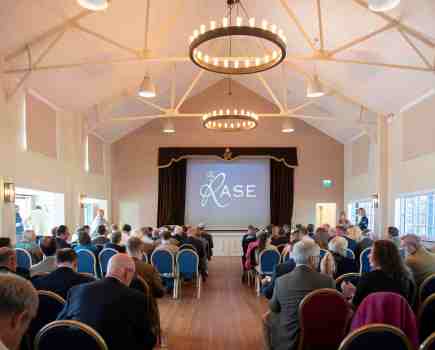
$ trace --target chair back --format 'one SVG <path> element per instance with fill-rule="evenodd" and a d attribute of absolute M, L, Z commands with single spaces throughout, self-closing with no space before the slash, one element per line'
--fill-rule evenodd
<path fill-rule="evenodd" d="M 28 334 L 32 344 L 38 332 L 45 326 L 51 322 L 56 320 L 58 315 L 62 310 L 65 304 L 65 300 L 60 296 L 55 293 L 48 291 L 38 291 L 39 305 L 36 317 L 32 320 L 29 326 L 27 334 Z"/>
<path fill-rule="evenodd" d="M 89 250 L 85 249 L 80 249 L 77 251 L 78 263 L 78 272 L 90 274 L 96 276 L 97 274 L 97 261 L 95 256 L 94 253 Z"/>
<path fill-rule="evenodd" d="M 37 335 L 35 339 L 34 346 L 34 350 L 57 350 L 60 348 L 63 350 L 74 350 L 78 349 L 95 350 L 108 350 L 108 347 L 99 333 L 89 326 L 78 321 L 68 320 L 62 321 L 55 321 L 45 326 Z"/>
<path fill-rule="evenodd" d="M 418 315 L 419 333 L 421 342 L 424 342 L 431 334 L 435 332 L 435 324 L 434 320 L 435 316 L 435 294 L 433 294 L 424 301 L 420 306 Z"/>
<path fill-rule="evenodd" d="M 344 281 L 352 283 L 355 286 L 357 286 L 360 278 L 360 274 L 358 273 L 347 273 L 340 276 L 336 279 L 336 287 L 339 292 L 342 292 L 341 287 L 342 282 Z"/>
<path fill-rule="evenodd" d="M 328 250 L 324 249 L 320 249 L 320 260 L 322 260 L 324 256 L 328 253 Z"/>
<path fill-rule="evenodd" d="M 16 258 L 17 262 L 17 266 L 24 269 L 29 270 L 31 270 L 30 269 L 32 265 L 32 258 L 30 254 L 27 250 L 20 248 L 15 248 Z"/>
<path fill-rule="evenodd" d="M 421 345 L 419 349 L 420 350 L 435 350 L 435 333 L 432 333 Z"/>
<path fill-rule="evenodd" d="M 357 329 L 352 332 L 344 339 L 339 348 L 339 350 L 383 350 L 387 349 L 402 350 L 413 350 L 412 346 L 405 334 L 399 328 L 384 324 L 371 324 Z"/>
<path fill-rule="evenodd" d="M 346 251 L 346 257 L 354 260 L 356 259 L 354 252 L 351 249 L 347 248 Z"/>
<path fill-rule="evenodd" d="M 361 252 L 360 259 L 360 273 L 361 275 L 365 273 L 367 273 L 371 271 L 371 267 L 369 259 L 369 256 L 371 252 L 372 247 L 368 247 Z"/>
<path fill-rule="evenodd" d="M 199 277 L 199 258 L 198 254 L 194 251 L 188 249 L 184 249 L 186 250 L 179 251 L 176 258 L 177 276 L 186 276 L 191 277 L 195 275 Z"/>
<path fill-rule="evenodd" d="M 350 307 L 348 303 L 342 294 L 333 289 L 320 289 L 312 292 L 305 296 L 299 307 L 299 316 L 300 332 L 299 345 L 298 349 L 312 348 L 325 349 L 337 349 L 340 343 L 345 337 L 351 314 Z"/>
<path fill-rule="evenodd" d="M 151 258 L 151 263 L 163 277 L 175 277 L 175 260 L 174 256 L 171 251 L 164 249 L 157 249 L 152 253 Z"/>
<path fill-rule="evenodd" d="M 422 305 L 427 298 L 433 294 L 435 294 L 435 274 L 432 274 L 426 278 L 425 279 L 421 284 L 419 290 L 419 305 Z"/>
<path fill-rule="evenodd" d="M 189 249 L 192 250 L 196 251 L 196 248 L 191 244 L 190 244 L 184 243 L 186 244 L 182 244 L 179 248 L 179 250 Z"/>
<path fill-rule="evenodd" d="M 276 248 L 279 252 L 281 254 L 286 246 L 286 244 L 278 244 L 280 245 L 276 245 Z"/>
<path fill-rule="evenodd" d="M 258 262 L 259 260 L 259 270 L 260 274 L 265 275 L 272 275 L 276 265 L 280 263 L 281 256 L 279 252 L 276 248 L 267 248 L 262 251 L 259 255 Z"/>
<path fill-rule="evenodd" d="M 374 324 L 386 324 L 397 328 L 403 331 L 413 346 L 413 347 L 417 348 L 419 344 L 417 324 L 415 314 L 404 297 L 396 293 L 384 292 L 370 293 L 362 302 L 359 306 L 352 321 L 351 330 L 354 330 L 367 325 Z"/>
<path fill-rule="evenodd" d="M 402 259 L 405 260 L 406 256 L 406 249 L 404 248 L 399 248 L 399 253 Z"/>
<path fill-rule="evenodd" d="M 109 261 L 114 255 L 118 254 L 118 253 L 115 249 L 109 248 L 104 248 L 99 254 L 99 259 L 100 267 L 101 277 L 104 277 L 106 274 Z"/>

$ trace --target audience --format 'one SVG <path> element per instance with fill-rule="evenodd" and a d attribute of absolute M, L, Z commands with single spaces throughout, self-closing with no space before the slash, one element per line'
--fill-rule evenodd
<path fill-rule="evenodd" d="M 66 225 L 61 225 L 57 228 L 56 233 L 56 248 L 59 249 L 67 248 L 71 248 L 70 243 L 69 245 L 68 241 L 70 238 L 70 234 L 69 229 Z"/>
<path fill-rule="evenodd" d="M 288 242 L 288 238 L 284 233 L 279 226 L 274 225 L 272 229 L 272 235 L 270 244 L 274 246 L 278 246 L 283 244 L 287 244 Z"/>
<path fill-rule="evenodd" d="M 66 305 L 58 317 L 59 320 L 76 320 L 84 323 L 95 329 L 104 339 L 109 349 L 118 349 L 141 350 L 151 349 L 155 346 L 157 338 L 153 331 L 155 325 L 151 324 L 149 315 L 147 311 L 149 301 L 144 294 L 129 287 L 135 273 L 135 262 L 125 254 L 117 254 L 110 259 L 107 274 L 104 279 L 94 282 L 79 285 L 72 288 L 69 292 Z"/>
<path fill-rule="evenodd" d="M 104 246 L 104 248 L 110 248 L 115 250 L 120 253 L 126 253 L 126 248 L 125 246 L 121 246 L 122 234 L 120 231 L 114 231 L 113 233 L 112 231 L 110 242 L 106 243 Z"/>
<path fill-rule="evenodd" d="M 56 255 L 56 263 L 57 269 L 45 276 L 37 276 L 32 279 L 32 283 L 37 290 L 44 290 L 53 292 L 59 295 L 63 298 L 66 299 L 68 291 L 74 286 L 79 284 L 93 282 L 94 278 L 83 274 L 77 273 L 78 264 L 77 255 L 73 249 L 66 248 L 64 249 L 57 250 Z"/>
<path fill-rule="evenodd" d="M 89 234 L 85 230 L 81 229 L 79 229 L 78 238 L 78 243 L 74 248 L 75 252 L 77 252 L 82 249 L 89 250 L 97 256 L 98 254 L 98 250 L 96 246 L 91 243 L 91 238 Z"/>
<path fill-rule="evenodd" d="M 39 302 L 38 295 L 31 283 L 20 277 L 13 274 L 0 274 L 0 350 L 16 350 L 20 349 L 20 345 L 23 337 L 27 330 L 32 319 L 36 316 Z"/>
<path fill-rule="evenodd" d="M 92 242 L 93 245 L 105 245 L 105 244 L 110 242 L 111 241 L 107 238 L 108 234 L 107 227 L 104 225 L 100 225 L 97 230 L 97 234 L 96 238 L 93 239 Z"/>
<path fill-rule="evenodd" d="M 423 281 L 429 276 L 435 272 L 435 255 L 427 250 L 423 246 L 421 242 L 421 238 L 413 234 L 409 234 L 402 237 L 402 243 L 404 248 L 406 249 L 407 255 L 405 262 L 412 272 L 417 286 L 420 286 Z"/>
<path fill-rule="evenodd" d="M 156 269 L 150 264 L 143 262 L 143 242 L 139 238 L 135 237 L 130 237 L 127 243 L 127 252 L 129 256 L 133 259 L 135 266 L 136 274 L 145 280 L 149 286 L 151 290 L 152 294 L 155 298 L 160 298 L 164 296 L 165 290 L 161 280 L 160 275 Z"/>
<path fill-rule="evenodd" d="M 43 254 L 43 260 L 39 263 L 33 266 L 32 267 L 30 272 L 32 277 L 39 274 L 49 273 L 57 269 L 56 262 L 56 258 L 55 256 L 57 248 L 56 247 L 56 240 L 53 238 L 48 236 L 43 238 L 40 244 L 40 247 Z"/>
<path fill-rule="evenodd" d="M 318 227 L 320 228 L 317 228 L 314 238 L 315 242 L 319 245 L 320 249 L 322 249 L 327 250 L 330 237 L 328 230 L 323 227 Z"/>
<path fill-rule="evenodd" d="M 29 270 L 22 268 L 17 268 L 17 263 L 15 251 L 11 248 L 6 246 L 0 248 L 0 273 L 10 273 L 18 275 L 26 279 L 30 279 L 30 274 Z"/>
<path fill-rule="evenodd" d="M 177 240 L 179 244 L 177 245 L 181 245 L 184 244 L 187 237 L 183 229 L 183 227 L 179 226 L 175 226 L 172 237 Z M 151 236 L 151 230 L 150 232 L 150 238 Z"/>
<path fill-rule="evenodd" d="M 343 237 L 337 236 L 330 240 L 328 245 L 329 253 L 325 255 L 321 262 L 321 271 L 329 275 L 335 279 L 339 277 L 344 274 L 348 273 L 357 272 L 358 268 L 356 263 L 354 259 L 347 257 L 347 253 L 348 241 Z"/>
<path fill-rule="evenodd" d="M 171 239 L 171 233 L 167 230 L 162 230 L 160 234 L 160 243 L 155 249 L 155 250 L 164 249 L 169 250 L 175 256 L 179 250 L 179 248 L 177 245 L 173 244 L 173 242 Z"/>
<path fill-rule="evenodd" d="M 273 297 L 269 302 L 270 312 L 264 316 L 264 328 L 266 348 L 271 349 L 296 349 L 299 335 L 299 305 L 303 298 L 309 293 L 315 290 L 323 288 L 335 288 L 335 281 L 330 277 L 316 271 L 319 264 L 320 250 L 318 246 L 312 239 L 305 238 L 294 245 L 292 256 L 296 264 L 296 266 L 293 271 L 282 276 L 277 279 L 273 293 Z"/>
<path fill-rule="evenodd" d="M 36 235 L 34 230 L 32 230 L 28 229 L 24 231 L 22 240 L 16 244 L 16 248 L 20 248 L 25 250 L 29 252 L 32 258 L 32 263 L 33 265 L 41 261 L 42 259 L 42 253 L 40 248 L 36 242 Z"/>
<path fill-rule="evenodd" d="M 402 247 L 401 246 L 401 241 L 399 231 L 399 229 L 393 226 L 389 226 L 387 229 L 387 239 L 391 240 L 397 247 L 398 248 Z"/>
<path fill-rule="evenodd" d="M 369 257 L 372 271 L 361 276 L 357 287 L 348 282 L 343 282 L 341 288 L 345 296 L 349 299 L 351 299 L 354 306 L 358 307 L 364 298 L 368 295 L 375 292 L 390 292 L 402 295 L 408 302 L 413 307 L 416 294 L 416 288 L 411 273 L 405 265 L 400 256 L 399 251 L 395 244 L 388 240 L 379 240 L 374 242 L 372 251 Z"/>

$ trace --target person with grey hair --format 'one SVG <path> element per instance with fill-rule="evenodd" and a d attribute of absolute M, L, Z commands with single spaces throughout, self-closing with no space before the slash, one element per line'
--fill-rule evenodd
<path fill-rule="evenodd" d="M 406 250 L 407 256 L 405 260 L 406 265 L 410 268 L 414 277 L 417 286 L 420 286 L 423 281 L 429 276 L 435 272 L 435 254 L 430 252 L 422 245 L 420 237 L 416 235 L 412 234 L 408 234 L 402 237 L 402 245 Z"/>
<path fill-rule="evenodd" d="M 16 253 L 12 248 L 8 247 L 0 247 L 0 273 L 10 273 L 18 275 L 26 279 L 30 279 L 30 273 L 28 269 L 18 267 L 17 264 Z"/>
<path fill-rule="evenodd" d="M 299 304 L 306 295 L 315 290 L 325 288 L 335 288 L 335 281 L 330 277 L 317 271 L 320 255 L 320 248 L 311 238 L 304 238 L 293 246 L 292 256 L 296 264 L 296 266 L 293 271 L 278 278 L 274 290 L 272 298 L 269 302 L 270 312 L 265 315 L 263 321 L 263 325 L 266 348 L 268 349 L 281 350 L 296 349 L 299 333 L 299 319 L 298 314 Z"/>
<path fill-rule="evenodd" d="M 329 253 L 322 259 L 321 264 L 321 271 L 326 273 L 330 275 L 335 279 L 339 277 L 344 274 L 348 273 L 357 272 L 358 268 L 356 263 L 354 259 L 347 257 L 348 242 L 345 238 L 340 236 L 337 236 L 329 241 L 328 245 Z"/>
<path fill-rule="evenodd" d="M 36 315 L 39 302 L 38 295 L 31 283 L 16 275 L 12 274 L 0 274 L 0 350 L 18 350 L 23 337 L 31 321 Z"/>

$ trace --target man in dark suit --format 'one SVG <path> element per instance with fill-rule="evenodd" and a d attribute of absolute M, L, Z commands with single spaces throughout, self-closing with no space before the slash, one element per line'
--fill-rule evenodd
<path fill-rule="evenodd" d="M 283 275 L 284 275 L 291 272 L 296 266 L 296 265 L 293 259 L 291 259 L 286 262 L 275 266 L 271 279 L 270 279 L 266 277 L 262 282 L 262 286 L 263 284 L 261 291 L 264 296 L 268 299 L 271 299 L 273 295 L 274 288 L 276 283 L 276 280 Z"/>
<path fill-rule="evenodd" d="M 128 287 L 135 274 L 135 265 L 133 260 L 125 254 L 117 254 L 110 259 L 107 274 L 104 279 L 94 282 L 80 285 L 72 288 L 69 292 L 66 305 L 59 315 L 57 320 L 76 320 L 84 323 L 95 329 L 104 339 L 110 349 L 118 349 L 141 350 L 152 349 L 156 343 L 156 334 L 151 330 L 155 327 L 150 323 L 150 316 L 147 312 L 149 301 L 143 293 Z"/>
<path fill-rule="evenodd" d="M 57 269 L 46 276 L 38 276 L 32 279 L 32 283 L 37 290 L 44 290 L 53 292 L 59 295 L 63 298 L 66 299 L 68 291 L 74 286 L 85 283 L 93 282 L 94 278 L 77 273 L 77 265 L 78 267 L 77 254 L 73 249 L 65 248 L 66 249 L 61 249 L 56 252 L 56 259 Z"/>
<path fill-rule="evenodd" d="M 325 288 L 335 288 L 335 281 L 330 277 L 315 271 L 319 263 L 320 248 L 314 241 L 308 238 L 304 238 L 293 247 L 292 256 L 296 264 L 295 269 L 291 272 L 282 276 L 277 279 L 272 298 L 269 302 L 270 312 L 264 316 L 264 321 L 265 342 L 268 349 L 281 350 L 296 349 L 299 333 L 299 321 L 298 314 L 299 304 L 306 295 L 315 290 Z"/>
<path fill-rule="evenodd" d="M 58 249 L 71 248 L 71 246 L 68 242 L 68 241 L 70 237 L 70 232 L 68 227 L 64 225 L 61 225 L 57 228 L 56 233 L 56 248 Z"/>
<path fill-rule="evenodd" d="M 110 248 L 115 250 L 119 252 L 120 253 L 126 253 L 126 247 L 121 245 L 120 245 L 122 238 L 122 234 L 120 231 L 116 231 L 111 233 L 111 241 L 105 244 L 104 247 L 105 248 Z"/>
<path fill-rule="evenodd" d="M 185 241 L 185 244 L 191 244 L 195 249 L 199 257 L 199 271 L 204 281 L 207 277 L 207 258 L 206 253 L 205 246 L 203 242 L 199 237 L 199 232 L 198 228 L 194 227 L 190 227 L 187 232 L 188 237 Z"/>

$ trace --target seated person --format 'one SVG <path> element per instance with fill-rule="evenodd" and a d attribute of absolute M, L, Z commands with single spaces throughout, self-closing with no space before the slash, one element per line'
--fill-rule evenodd
<path fill-rule="evenodd" d="M 337 236 L 330 240 L 328 246 L 329 250 L 329 254 L 325 255 L 321 262 L 321 271 L 329 275 L 335 279 L 341 276 L 341 275 L 358 271 L 357 265 L 354 259 L 347 257 L 347 246 L 348 242 L 345 238 L 340 236 Z"/>
<path fill-rule="evenodd" d="M 180 245 L 184 244 L 185 240 L 188 237 L 184 234 L 183 227 L 179 226 L 175 226 L 172 237 L 178 241 L 178 245 L 180 246 Z M 151 231 L 150 234 L 151 236 Z"/>
<path fill-rule="evenodd" d="M 315 228 L 314 224 L 308 224 L 306 230 L 307 228 L 307 234 L 310 238 L 314 239 L 315 229 Z"/>
<path fill-rule="evenodd" d="M 77 255 L 75 251 L 68 248 L 57 250 L 56 259 L 57 269 L 46 276 L 37 276 L 32 279 L 32 283 L 37 290 L 44 290 L 53 292 L 59 295 L 63 298 L 66 299 L 68 291 L 74 286 L 79 284 L 93 282 L 95 279 L 91 277 L 77 273 L 78 262 L 77 259 Z"/>
<path fill-rule="evenodd" d="M 30 271 L 32 277 L 39 274 L 49 273 L 57 269 L 56 262 L 56 258 L 55 256 L 57 248 L 56 247 L 56 241 L 53 237 L 47 236 L 41 240 L 40 247 L 43 254 L 43 260 L 39 263 L 33 266 Z"/>
<path fill-rule="evenodd" d="M 258 259 L 261 252 L 269 247 L 270 245 L 268 238 L 267 232 L 263 231 L 265 230 L 260 230 L 257 234 L 257 239 L 255 242 L 251 242 L 248 247 L 247 254 L 247 260 L 246 258 L 245 266 L 246 270 L 249 270 L 256 267 L 258 264 Z"/>
<path fill-rule="evenodd" d="M 289 241 L 285 247 L 284 248 L 282 253 L 283 255 L 290 254 L 290 256 L 294 245 L 298 242 L 303 238 L 303 232 L 299 230 L 294 230 L 296 231 L 291 232 L 289 237 Z"/>
<path fill-rule="evenodd" d="M 0 273 L 10 273 L 18 275 L 26 279 L 30 279 L 30 274 L 29 270 L 22 268 L 18 268 L 17 263 L 15 251 L 9 247 L 0 247 Z"/>
<path fill-rule="evenodd" d="M 56 248 L 59 249 L 67 248 L 71 248 L 71 245 L 67 242 L 70 238 L 70 232 L 68 227 L 64 225 L 61 225 L 57 228 L 56 233 Z"/>
<path fill-rule="evenodd" d="M 327 250 L 328 248 L 328 244 L 331 237 L 328 230 L 323 227 L 319 227 L 316 231 L 313 238 L 320 248 L 321 249 Z"/>
<path fill-rule="evenodd" d="M 32 230 L 26 229 L 23 234 L 23 238 L 21 242 L 17 242 L 16 247 L 16 248 L 20 248 L 25 250 L 29 252 L 32 258 L 32 265 L 33 265 L 41 261 L 43 256 L 41 250 L 39 246 L 36 242 L 36 235 L 34 231 L 35 230 Z"/>
<path fill-rule="evenodd" d="M 195 249 L 199 257 L 199 271 L 203 278 L 205 280 L 208 274 L 207 269 L 207 257 L 204 244 L 203 241 L 198 238 L 199 232 L 197 228 L 195 227 L 190 227 L 187 232 L 187 236 L 188 236 L 185 242 L 185 244 L 191 244 Z"/>
<path fill-rule="evenodd" d="M 401 242 L 399 230 L 398 228 L 393 226 L 389 226 L 388 228 L 387 226 L 387 239 L 388 239 L 395 243 L 396 247 L 400 249 L 401 245 Z"/>
<path fill-rule="evenodd" d="M 110 259 L 106 277 L 99 281 L 83 284 L 73 287 L 70 291 L 64 308 L 58 316 L 58 320 L 77 320 L 94 328 L 104 339 L 109 349 L 150 350 L 156 345 L 157 336 L 152 330 L 155 326 L 150 321 L 150 316 L 147 311 L 150 300 L 142 293 L 129 287 L 135 273 L 135 265 L 133 260 L 125 254 L 117 254 Z"/>
<path fill-rule="evenodd" d="M 286 235 L 284 233 L 279 226 L 275 225 L 274 225 L 272 229 L 271 245 L 276 246 L 277 246 L 288 243 L 288 239 Z M 282 248 L 280 251 L 281 254 L 282 250 Z"/>
<path fill-rule="evenodd" d="M 356 309 L 365 297 L 371 293 L 380 292 L 390 292 L 400 294 L 408 301 L 409 305 L 413 306 L 416 294 L 416 287 L 411 273 L 405 265 L 400 256 L 399 251 L 395 244 L 391 241 L 387 240 L 379 240 L 374 242 L 373 248 L 369 258 L 372 271 L 361 276 L 358 284 L 356 287 L 349 282 L 343 282 L 341 287 L 344 295 L 351 300 Z"/>
<path fill-rule="evenodd" d="M 20 344 L 26 345 L 24 336 L 32 319 L 36 317 L 39 301 L 38 294 L 29 281 L 13 274 L 0 274 L 0 349 L 5 350 L 15 350 L 26 347 L 20 347 Z"/>
<path fill-rule="evenodd" d="M 200 223 L 198 226 L 199 234 L 200 238 L 201 238 L 207 242 L 206 248 L 206 252 L 208 260 L 212 260 L 211 259 L 213 255 L 214 242 L 213 241 L 213 236 L 206 231 L 206 226 L 204 223 Z"/>
<path fill-rule="evenodd" d="M 171 233 L 167 230 L 162 230 L 160 234 L 160 244 L 156 246 L 155 250 L 164 249 L 169 250 L 175 256 L 179 250 L 178 246 L 173 244 L 171 238 Z"/>
<path fill-rule="evenodd" d="M 275 285 L 277 279 L 283 275 L 284 275 L 290 272 L 294 269 L 296 265 L 293 259 L 291 259 L 275 266 L 274 271 L 272 277 L 266 276 L 262 281 L 262 286 L 261 291 L 264 296 L 268 299 L 272 298 Z"/>
<path fill-rule="evenodd" d="M 96 238 L 93 239 L 92 242 L 93 245 L 104 245 L 111 241 L 107 238 L 108 234 L 107 227 L 104 225 L 100 225 L 97 230 L 97 234 Z"/>
<path fill-rule="evenodd" d="M 325 288 L 335 288 L 335 282 L 331 277 L 317 272 L 320 256 L 320 249 L 316 243 L 311 239 L 307 237 L 295 244 L 292 255 L 295 262 L 296 266 L 292 272 L 285 274 L 277 279 L 273 293 L 273 297 L 269 302 L 270 313 L 266 314 L 263 320 L 265 340 L 268 349 L 296 349 L 297 347 L 300 330 L 299 325 L 299 304 L 306 295 L 315 290 Z"/>
<path fill-rule="evenodd" d="M 132 230 L 132 229 L 131 225 L 127 224 L 124 224 L 122 228 L 122 245 L 126 245 L 128 240 L 130 237 Z"/>
<path fill-rule="evenodd" d="M 248 257 L 247 254 L 249 245 L 257 240 L 256 234 L 257 230 L 253 225 L 249 225 L 247 231 L 247 232 L 242 238 L 242 262 L 244 270 L 246 270 L 245 264 Z"/>
<path fill-rule="evenodd" d="M 134 261 L 136 270 L 136 274 L 145 280 L 150 287 L 153 295 L 156 298 L 160 298 L 164 296 L 165 290 L 159 272 L 150 264 L 143 261 L 143 242 L 139 238 L 135 237 L 130 237 L 127 243 L 127 250 L 128 254 Z"/>
<path fill-rule="evenodd" d="M 358 243 L 354 253 L 355 253 L 357 263 L 359 264 L 360 262 L 360 258 L 362 251 L 363 251 L 367 248 L 371 247 L 373 245 L 373 241 L 370 237 L 370 232 L 371 231 L 368 230 L 361 232 L 361 237 Z M 359 229 L 358 225 L 356 227 Z"/>
<path fill-rule="evenodd" d="M 421 243 L 421 238 L 415 235 L 409 234 L 402 237 L 402 244 L 407 252 L 407 256 L 405 260 L 406 265 L 410 268 L 414 277 L 417 286 L 420 286 L 423 281 L 429 276 L 435 272 L 435 254 L 432 253 L 425 249 Z"/>
<path fill-rule="evenodd" d="M 122 233 L 119 231 L 114 231 L 116 232 L 112 232 L 110 242 L 106 243 L 104 246 L 104 248 L 110 248 L 115 250 L 120 253 L 126 253 L 126 247 L 120 245 L 122 238 Z"/>
<path fill-rule="evenodd" d="M 91 238 L 89 234 L 84 230 L 83 229 L 79 229 L 78 234 L 78 244 L 74 247 L 74 251 L 77 252 L 83 249 L 91 251 L 96 256 L 98 255 L 98 251 L 97 247 L 93 244 L 91 242 Z"/>

